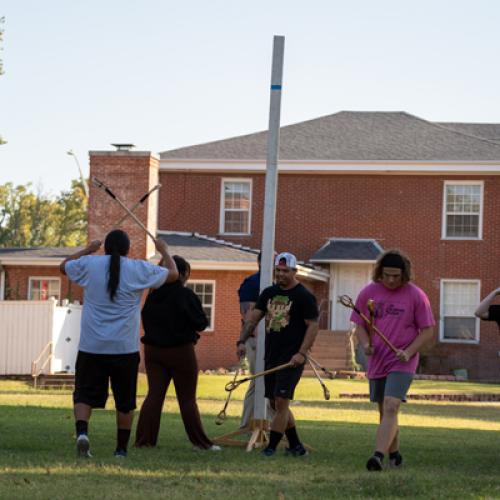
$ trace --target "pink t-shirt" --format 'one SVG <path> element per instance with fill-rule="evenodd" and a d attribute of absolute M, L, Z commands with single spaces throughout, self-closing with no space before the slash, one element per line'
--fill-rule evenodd
<path fill-rule="evenodd" d="M 369 318 L 367 303 L 370 298 L 375 302 L 375 325 L 392 343 L 396 348 L 402 350 L 408 347 L 418 335 L 422 329 L 436 325 L 428 298 L 422 290 L 412 283 L 408 283 L 394 290 L 387 289 L 382 283 L 372 282 L 363 288 L 356 301 L 356 307 Z M 374 348 L 374 354 L 368 357 L 368 378 L 382 378 L 395 371 L 415 373 L 418 365 L 419 357 L 418 353 L 405 363 L 398 360 L 396 356 L 377 334 L 373 331 L 372 338 L 372 344 Z M 368 332 L 368 327 L 359 315 L 353 310 L 351 317 L 351 321 L 364 327 Z"/>

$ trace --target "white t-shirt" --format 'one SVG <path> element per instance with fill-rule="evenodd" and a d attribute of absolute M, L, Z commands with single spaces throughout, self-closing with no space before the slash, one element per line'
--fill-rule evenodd
<path fill-rule="evenodd" d="M 118 288 L 112 302 L 107 287 L 109 272 L 110 255 L 100 256 L 84 256 L 78 259 L 69 261 L 65 264 L 65 271 L 70 280 L 76 283 L 84 288 L 84 300 L 81 324 L 79 350 L 87 353 L 104 354 L 127 354 L 139 351 L 140 321 L 140 304 L 142 293 L 146 288 L 158 288 L 166 281 L 168 274 L 168 269 L 140 260 L 135 260 L 124 257 L 120 257 L 120 276 Z"/>

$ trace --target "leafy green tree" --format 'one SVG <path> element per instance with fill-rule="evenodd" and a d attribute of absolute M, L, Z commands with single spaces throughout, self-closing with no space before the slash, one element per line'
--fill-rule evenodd
<path fill-rule="evenodd" d="M 74 246 L 85 245 L 87 238 L 87 199 L 82 180 L 73 180 L 71 190 L 62 192 L 57 199 L 56 217 L 55 246 Z"/>
<path fill-rule="evenodd" d="M 55 198 L 51 198 L 43 194 L 41 188 L 38 188 L 36 193 L 32 191 L 31 184 L 14 186 L 11 182 L 0 186 L 0 247 L 78 246 L 85 243 L 87 230 L 87 201 L 81 180 L 73 180 L 71 190 L 63 192 Z"/>

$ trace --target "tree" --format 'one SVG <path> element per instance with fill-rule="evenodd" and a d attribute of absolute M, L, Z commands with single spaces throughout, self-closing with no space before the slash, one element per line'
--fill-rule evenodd
<path fill-rule="evenodd" d="M 76 246 L 85 244 L 87 237 L 87 198 L 83 184 L 83 180 L 72 180 L 72 187 L 70 191 L 63 191 L 57 200 L 56 217 L 57 222 L 55 238 L 56 241 L 55 246 Z"/>
<path fill-rule="evenodd" d="M 54 199 L 43 194 L 40 186 L 35 194 L 31 188 L 31 184 L 14 186 L 11 182 L 0 186 L 0 247 L 74 246 L 84 244 L 86 240 L 87 224 L 87 200 L 80 180 L 74 180 L 70 191 L 64 191 Z"/>

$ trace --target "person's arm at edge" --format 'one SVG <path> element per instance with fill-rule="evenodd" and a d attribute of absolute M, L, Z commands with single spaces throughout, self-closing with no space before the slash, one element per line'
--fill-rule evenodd
<path fill-rule="evenodd" d="M 237 353 L 238 359 L 245 355 L 246 351 L 245 343 L 257 326 L 259 322 L 264 316 L 264 312 L 259 309 L 255 308 L 247 312 L 240 334 L 239 340 L 237 342 Z"/>
<path fill-rule="evenodd" d="M 165 268 L 168 270 L 168 274 L 165 283 L 172 283 L 178 280 L 179 275 L 175 261 L 173 259 L 168 252 L 168 246 L 166 242 L 158 238 L 155 243 L 156 248 L 162 257 L 158 265 Z"/>
<path fill-rule="evenodd" d="M 83 256 L 89 255 L 96 252 L 100 248 L 101 244 L 101 240 L 94 240 L 88 244 L 85 248 L 69 256 L 60 264 L 59 269 L 62 274 L 66 276 L 65 264 L 70 261 L 78 259 Z"/>
<path fill-rule="evenodd" d="M 475 312 L 475 316 L 486 321 L 489 317 L 489 308 L 491 304 L 497 295 L 500 295 L 500 287 L 491 292 L 490 294 L 481 301 Z"/>

